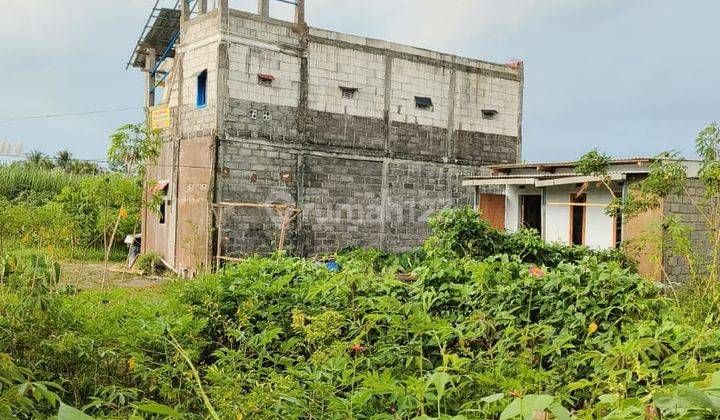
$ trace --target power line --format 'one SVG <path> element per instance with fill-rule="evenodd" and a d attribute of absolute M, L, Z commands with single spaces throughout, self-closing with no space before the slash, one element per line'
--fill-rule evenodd
<path fill-rule="evenodd" d="M 0 118 L 0 124 L 8 122 L 27 120 L 40 119 L 45 119 L 65 117 L 82 116 L 100 114 L 120 112 L 140 110 L 144 108 L 140 107 L 134 107 L 132 108 L 122 108 L 106 110 L 99 110 L 80 112 L 75 113 L 57 114 L 36 115 L 16 117 L 4 117 Z"/>
<path fill-rule="evenodd" d="M 68 161 L 94 162 L 99 163 L 107 163 L 109 160 L 99 159 L 91 159 L 73 158 L 69 158 Z M 26 160 L 31 155 L 28 153 L 22 155 L 0 154 L 0 158 L 12 158 Z M 43 159 L 52 160 L 60 160 L 62 159 L 56 156 L 47 155 L 43 154 L 42 157 Z"/>
<path fill-rule="evenodd" d="M 213 168 L 209 166 L 180 165 L 153 163 L 145 163 L 146 166 L 162 168 L 178 168 L 201 169 L 208 169 L 212 170 Z M 101 164 L 111 163 L 106 159 L 91 159 L 71 158 L 66 160 L 68 161 L 91 162 Z M 17 159 L 21 161 L 27 161 L 29 154 L 19 155 L 0 154 L 0 159 L 6 158 Z M 41 157 L 44 159 L 56 161 L 61 160 L 58 156 L 44 155 Z"/>

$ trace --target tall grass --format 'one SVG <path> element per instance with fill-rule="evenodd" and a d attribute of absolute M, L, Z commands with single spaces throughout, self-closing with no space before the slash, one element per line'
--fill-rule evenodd
<path fill-rule="evenodd" d="M 28 165 L 16 165 L 0 165 L 0 197 L 4 197 L 8 200 L 15 200 L 24 193 L 57 194 L 66 186 L 74 186 L 78 185 L 79 181 L 88 176 L 82 175 L 70 174 L 59 169 L 49 170 Z"/>

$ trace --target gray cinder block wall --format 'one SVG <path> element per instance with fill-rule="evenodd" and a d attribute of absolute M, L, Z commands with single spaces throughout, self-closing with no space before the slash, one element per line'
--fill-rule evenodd
<path fill-rule="evenodd" d="M 666 197 L 663 204 L 663 215 L 674 217 L 684 226 L 690 229 L 689 234 L 690 246 L 692 251 L 691 258 L 695 265 L 694 269 L 701 277 L 711 260 L 713 247 L 711 228 L 696 206 L 700 206 L 701 210 L 705 208 L 705 191 L 701 181 L 695 178 L 688 180 L 687 190 L 689 197 L 685 194 L 677 194 Z M 677 255 L 667 246 L 663 251 L 663 266 L 664 272 L 663 280 L 677 284 L 687 283 L 691 277 L 691 270 L 690 263 L 685 255 Z"/>
<path fill-rule="evenodd" d="M 209 202 L 284 203 L 303 209 L 288 235 L 288 248 L 302 255 L 325 253 L 352 246 L 373 247 L 389 250 L 406 250 L 421 244 L 427 235 L 427 216 L 437 209 L 472 204 L 471 192 L 461 187 L 461 179 L 478 174 L 482 165 L 517 162 L 520 158 L 523 82 L 523 64 L 509 65 L 491 63 L 307 27 L 303 22 L 287 22 L 260 15 L 227 9 L 223 0 L 219 8 L 183 23 L 181 42 L 175 60 L 181 69 L 170 84 L 169 105 L 181 110 L 175 122 L 181 140 L 211 133 L 215 137 L 214 182 Z M 273 250 L 281 219 L 269 209 L 237 209 L 224 212 L 222 242 L 225 255 L 238 256 Z M 208 77 L 207 108 L 195 108 L 196 75 L 206 70 Z M 430 98 L 433 107 L 422 110 L 415 97 Z"/>

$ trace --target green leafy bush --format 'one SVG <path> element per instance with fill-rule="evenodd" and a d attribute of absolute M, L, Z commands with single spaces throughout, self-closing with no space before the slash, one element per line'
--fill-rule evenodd
<path fill-rule="evenodd" d="M 135 268 L 147 274 L 155 274 L 160 272 L 164 270 L 165 266 L 159 254 L 153 252 L 143 254 L 138 257 L 135 263 Z"/>
<path fill-rule="evenodd" d="M 184 354 L 196 360 L 206 343 L 197 335 L 206 322 L 187 315 L 184 307 L 173 299 L 157 298 L 146 291 L 135 297 L 131 291 L 85 292 L 77 295 L 60 293 L 57 287 L 60 274 L 58 265 L 52 258 L 41 253 L 21 253 L 5 256 L 0 261 L 0 415 L 9 413 L 21 417 L 44 418 L 56 413 L 62 401 L 94 415 L 124 417 L 139 413 L 156 413 L 164 407 L 155 403 L 156 399 L 171 402 L 189 412 L 200 411 L 196 403 L 194 385 L 186 380 L 187 368 L 177 347 L 181 346 Z M 13 392 L 14 398 L 3 398 Z"/>
<path fill-rule="evenodd" d="M 425 245 L 426 253 L 452 258 L 467 256 L 480 259 L 502 254 L 516 256 L 522 261 L 550 267 L 555 267 L 562 263 L 578 262 L 589 256 L 593 256 L 602 261 L 617 261 L 627 267 L 632 267 L 634 263 L 625 256 L 621 249 L 614 250 L 598 251 L 582 246 L 569 246 L 561 244 L 545 242 L 535 230 L 525 229 L 515 232 L 500 232 L 479 217 L 478 213 L 471 208 L 466 208 L 442 210 L 434 214 L 429 221 L 429 226 L 434 232 Z"/>
<path fill-rule="evenodd" d="M 54 288 L 53 263 L 41 255 L 7 256 L 0 291 L 0 354 L 8 354 L 24 376 L 3 383 L 49 383 L 47 398 L 28 405 L 0 400 L 0 409 L 18 416 L 48 416 L 72 406 L 96 417 L 128 417 L 133 415 L 182 416 L 186 418 L 529 418 L 541 416 L 551 418 L 713 418 L 719 415 L 717 383 L 720 358 L 720 330 L 714 323 L 689 323 L 675 302 L 666 298 L 662 287 L 637 275 L 621 258 L 580 248 L 543 245 L 531 233 L 505 234 L 489 229 L 472 211 L 445 211 L 433 219 L 433 235 L 423 249 L 400 255 L 356 249 L 335 256 L 342 270 L 333 272 L 315 261 L 278 254 L 267 258 L 255 257 L 195 282 L 169 285 L 160 290 L 60 293 Z M 41 297 L 46 304 L 33 304 Z"/>
<path fill-rule="evenodd" d="M 0 166 L 0 251 L 4 248 L 32 247 L 39 248 L 56 247 L 65 249 L 88 248 L 102 248 L 111 235 L 115 222 L 119 221 L 115 241 L 116 245 L 120 244 L 125 235 L 135 233 L 140 229 L 141 185 L 139 179 L 128 179 L 116 174 L 106 174 L 90 176 L 71 175 L 59 170 L 50 170 L 29 166 Z M 118 218 L 122 208 L 126 216 Z"/>

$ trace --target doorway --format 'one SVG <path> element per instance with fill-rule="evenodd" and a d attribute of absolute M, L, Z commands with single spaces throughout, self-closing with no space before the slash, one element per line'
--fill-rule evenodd
<path fill-rule="evenodd" d="M 541 195 L 521 195 L 521 228 L 526 229 L 534 229 L 542 236 L 542 204 Z"/>
<path fill-rule="evenodd" d="M 587 203 L 587 198 L 586 194 L 571 194 L 571 203 L 574 204 L 571 208 L 570 235 L 571 245 L 581 246 L 585 244 L 585 230 L 586 208 L 585 203 Z"/>

